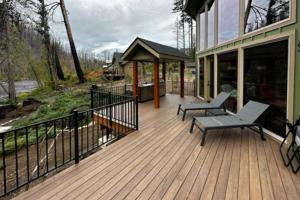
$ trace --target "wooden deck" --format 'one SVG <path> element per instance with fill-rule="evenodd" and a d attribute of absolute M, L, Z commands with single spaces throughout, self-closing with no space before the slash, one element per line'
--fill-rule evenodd
<path fill-rule="evenodd" d="M 140 105 L 140 130 L 131 134 L 80 162 L 80 164 L 69 168 L 38 185 L 19 195 L 16 199 L 101 199 L 106 200 L 113 199 L 117 200 L 124 199 L 175 199 L 179 200 L 188 199 L 255 199 L 300 199 L 300 174 L 294 175 L 289 169 L 284 167 L 278 149 L 278 143 L 268 138 L 266 142 L 261 141 L 258 135 L 249 130 L 229 130 L 216 132 L 208 135 L 205 146 L 201 148 L 199 131 L 195 129 L 194 134 L 188 134 L 191 123 L 191 115 L 187 116 L 186 122 L 181 122 L 181 117 L 176 116 L 178 103 L 190 102 L 191 98 L 181 99 L 177 96 L 167 96 L 161 99 L 161 109 L 154 111 L 152 102 Z"/>

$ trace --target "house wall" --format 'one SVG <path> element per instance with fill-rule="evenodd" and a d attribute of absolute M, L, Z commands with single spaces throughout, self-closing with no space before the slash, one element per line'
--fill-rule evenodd
<path fill-rule="evenodd" d="M 243 65 L 244 59 L 243 54 L 244 48 L 259 45 L 273 42 L 285 39 L 289 39 L 289 73 L 288 110 L 288 114 L 287 118 L 292 121 L 300 116 L 300 51 L 300 47 L 297 46 L 300 41 L 300 3 L 295 0 L 291 0 L 293 5 L 297 5 L 291 8 L 292 14 L 289 20 L 271 25 L 248 34 L 239 36 L 238 38 L 231 41 L 200 52 L 198 51 L 196 55 L 198 65 L 199 67 L 199 58 L 203 58 L 206 60 L 207 56 L 214 55 L 215 59 L 215 75 L 217 72 L 217 55 L 223 53 L 234 50 L 238 51 L 239 56 L 238 57 L 239 61 L 238 62 L 238 84 L 238 108 L 241 108 L 243 106 L 242 99 L 239 99 L 239 97 L 243 96 L 242 92 L 243 84 L 243 80 L 240 78 L 243 77 Z M 209 100 L 207 93 L 205 96 L 205 100 Z M 215 88 L 215 95 L 217 91 Z M 217 85 L 216 81 L 214 85 Z M 216 80 L 216 75 L 215 76 L 215 82 Z M 196 38 L 199 40 L 199 37 Z M 196 43 L 199 44 L 199 41 Z M 203 85 L 207 85 L 206 83 Z M 197 84 L 198 86 L 198 79 Z"/>
<path fill-rule="evenodd" d="M 300 45 L 300 1 L 297 4 L 297 23 L 295 24 L 296 34 L 296 54 L 295 73 L 295 98 L 294 103 L 295 101 L 294 110 L 294 118 L 296 119 L 300 114 L 300 75 L 300 46 L 297 48 L 298 43 Z"/>

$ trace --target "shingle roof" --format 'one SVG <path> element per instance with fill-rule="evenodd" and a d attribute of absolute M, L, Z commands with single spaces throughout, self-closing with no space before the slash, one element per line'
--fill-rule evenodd
<path fill-rule="evenodd" d="M 160 54 L 162 54 L 172 56 L 184 58 L 189 58 L 186 54 L 176 48 L 168 46 L 151 41 L 141 38 L 137 38 L 143 42 L 155 51 Z"/>

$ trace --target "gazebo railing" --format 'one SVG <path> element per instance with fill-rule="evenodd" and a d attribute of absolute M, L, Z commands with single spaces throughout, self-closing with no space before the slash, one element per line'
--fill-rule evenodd
<path fill-rule="evenodd" d="M 166 92 L 169 94 L 180 94 L 180 81 L 166 81 Z M 192 96 L 196 97 L 196 86 L 195 81 L 188 81 L 184 82 L 184 95 L 187 96 Z"/>

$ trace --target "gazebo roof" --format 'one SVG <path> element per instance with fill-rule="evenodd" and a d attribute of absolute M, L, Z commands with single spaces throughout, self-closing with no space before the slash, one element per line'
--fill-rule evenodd
<path fill-rule="evenodd" d="M 134 41 L 128 48 L 124 53 L 122 57 L 123 60 L 132 61 L 132 60 L 145 61 L 153 61 L 153 56 L 157 58 L 161 61 L 182 61 L 192 59 L 184 53 L 177 49 L 172 47 L 161 44 L 147 40 L 140 38 L 136 38 Z"/>

